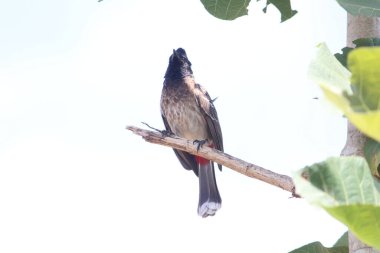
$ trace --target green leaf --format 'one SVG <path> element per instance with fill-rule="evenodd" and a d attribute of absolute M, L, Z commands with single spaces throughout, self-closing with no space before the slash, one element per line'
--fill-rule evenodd
<path fill-rule="evenodd" d="M 250 2 L 250 0 L 201 0 L 201 1 L 205 8 L 209 13 L 217 18 L 225 20 L 233 20 L 237 18 L 248 14 L 248 10 L 247 8 Z"/>
<path fill-rule="evenodd" d="M 250 0 L 201 0 L 202 3 L 207 11 L 212 15 L 217 18 L 225 20 L 233 20 L 240 17 L 248 14 L 248 10 L 247 8 L 250 3 Z M 291 9 L 291 5 L 290 0 L 266 0 L 266 6 L 263 10 L 265 13 L 268 5 L 272 4 L 280 11 L 281 15 L 281 23 L 292 17 L 298 12 Z"/>
<path fill-rule="evenodd" d="M 370 168 L 372 174 L 377 177 L 380 178 L 380 166 L 379 168 L 380 162 L 380 143 L 370 138 L 367 138 L 364 149 L 364 155 Z"/>
<path fill-rule="evenodd" d="M 380 73 L 379 69 L 380 61 L 380 47 L 363 47 L 353 50 L 348 56 L 348 65 L 352 72 L 351 80 L 350 74 L 332 55 L 325 44 L 320 44 L 316 58 L 312 62 L 309 69 L 309 74 L 311 78 L 319 84 L 327 99 L 343 112 L 346 117 L 361 131 L 375 140 L 380 141 Z"/>
<path fill-rule="evenodd" d="M 374 47 L 372 48 L 360 48 L 353 51 L 349 54 L 348 59 L 348 66 L 352 73 L 351 80 L 352 87 L 354 90 L 354 94 L 348 97 L 356 110 L 357 111 L 375 111 L 380 109 L 380 47 Z M 378 131 L 380 136 L 380 125 L 379 125 Z"/>
<path fill-rule="evenodd" d="M 380 38 L 361 38 L 353 41 L 353 44 L 355 44 L 355 48 L 363 47 L 368 46 L 366 47 L 380 46 Z M 347 67 L 347 59 L 348 53 L 352 51 L 354 48 L 349 47 L 345 47 L 342 49 L 342 53 L 336 53 L 335 56 L 338 60 L 343 66 Z"/>
<path fill-rule="evenodd" d="M 351 73 L 338 62 L 331 53 L 327 47 L 326 44 L 322 43 L 317 46 L 318 48 L 315 58 L 311 63 L 309 67 L 309 75 L 311 79 L 318 83 L 321 87 L 323 91 L 327 91 L 327 96 L 339 96 L 342 92 L 352 93 L 350 85 L 350 81 Z M 347 101 L 338 101 L 332 100 L 339 104 L 347 104 Z"/>
<path fill-rule="evenodd" d="M 357 16 L 359 15 L 371 17 L 379 17 L 380 15 L 380 0 L 337 0 L 338 2 L 345 10 L 353 15 Z"/>
<path fill-rule="evenodd" d="M 290 252 L 288 253 L 348 253 L 348 247 L 343 247 L 341 246 L 329 248 L 325 247 L 319 242 L 315 242 L 308 244 L 301 247 Z"/>
<path fill-rule="evenodd" d="M 380 249 L 380 184 L 371 174 L 367 163 L 363 157 L 336 157 L 330 158 L 323 162 L 315 164 L 295 173 L 293 179 L 298 193 L 309 202 L 323 208 L 334 217 L 346 225 L 359 239 L 367 244 Z"/>
<path fill-rule="evenodd" d="M 348 232 L 347 232 L 342 235 L 334 245 L 333 247 L 329 248 L 328 248 L 324 246 L 319 242 L 314 242 L 303 246 L 288 253 L 309 253 L 307 252 L 314 253 L 348 253 Z"/>
<path fill-rule="evenodd" d="M 266 6 L 263 10 L 265 14 L 266 13 L 268 5 L 272 4 L 280 11 L 281 15 L 281 22 L 283 22 L 289 19 L 294 16 L 297 12 L 296 10 L 292 10 L 290 0 L 267 0 Z"/>
<path fill-rule="evenodd" d="M 334 55 L 339 62 L 345 67 L 347 67 L 347 57 L 348 53 L 352 51 L 354 48 L 349 47 L 345 47 L 341 49 L 342 53 L 337 53 Z"/>
<path fill-rule="evenodd" d="M 334 245 L 334 247 L 348 247 L 348 232 L 345 232 L 337 241 Z"/>

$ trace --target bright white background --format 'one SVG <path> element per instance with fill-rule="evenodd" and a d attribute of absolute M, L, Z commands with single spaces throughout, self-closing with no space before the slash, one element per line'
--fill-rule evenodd
<path fill-rule="evenodd" d="M 299 14 L 282 24 L 277 10 L 270 6 L 266 15 L 261 12 L 264 3 L 251 2 L 250 15 L 231 22 L 218 20 L 207 13 L 199 1 L 163 0 L 159 1 L 85 0 L 34 0 L 4 0 L 0 5 L 0 252 L 272 252 L 286 252 L 313 241 L 320 241 L 329 247 L 345 231 L 344 227 L 321 210 L 300 199 L 291 199 L 289 193 L 236 173 L 227 168 L 216 174 L 224 205 L 215 217 L 204 219 L 197 216 L 198 182 L 193 173 L 183 170 L 171 149 L 146 143 L 125 129 L 126 125 L 141 125 L 141 120 L 163 130 L 159 108 L 159 102 L 164 73 L 173 48 L 184 47 L 192 63 L 196 80 L 207 88 L 212 97 L 218 97 L 216 104 L 223 131 L 226 152 L 274 171 L 289 175 L 296 170 L 339 153 L 345 142 L 345 120 L 322 101 L 318 87 L 307 79 L 307 67 L 318 43 L 326 41 L 333 53 L 345 46 L 345 13 L 334 0 L 292 1 Z"/>

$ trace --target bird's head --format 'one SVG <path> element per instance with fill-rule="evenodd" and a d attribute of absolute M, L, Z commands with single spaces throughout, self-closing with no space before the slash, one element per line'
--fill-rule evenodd
<path fill-rule="evenodd" d="M 172 79 L 180 79 L 193 74 L 191 67 L 191 62 L 188 60 L 187 55 L 185 50 L 181 48 L 176 49 L 178 50 L 173 49 L 173 52 L 169 59 L 169 63 L 165 76 L 165 78 Z"/>

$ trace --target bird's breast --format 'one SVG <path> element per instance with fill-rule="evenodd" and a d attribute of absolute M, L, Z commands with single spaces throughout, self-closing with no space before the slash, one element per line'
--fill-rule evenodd
<path fill-rule="evenodd" d="M 180 88 L 164 88 L 161 100 L 161 107 L 163 115 L 165 116 L 170 127 L 172 132 L 176 135 L 180 137 L 192 140 L 201 140 L 209 138 L 208 133 L 208 129 L 206 121 L 198 105 L 193 92 L 185 86 Z"/>

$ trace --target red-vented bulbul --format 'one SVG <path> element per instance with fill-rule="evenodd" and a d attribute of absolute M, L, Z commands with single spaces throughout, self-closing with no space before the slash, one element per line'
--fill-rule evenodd
<path fill-rule="evenodd" d="M 223 151 L 223 145 L 222 134 L 216 110 L 208 93 L 203 87 L 195 82 L 191 67 L 191 63 L 188 59 L 184 49 L 179 48 L 173 52 L 169 59 L 169 64 L 165 76 L 161 98 L 161 113 L 167 131 L 180 137 L 192 140 L 199 145 L 206 145 L 217 149 Z M 199 177 L 199 195 L 198 214 L 203 217 L 212 216 L 221 206 L 221 199 L 216 182 L 214 168 L 214 163 L 201 157 L 190 154 L 186 152 L 174 149 L 175 154 L 184 168 L 188 170 L 193 170 L 195 174 Z M 220 171 L 222 166 L 218 164 Z"/>

